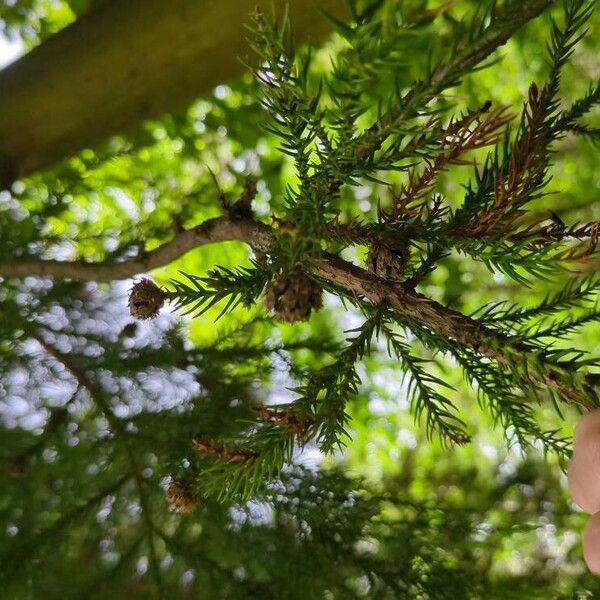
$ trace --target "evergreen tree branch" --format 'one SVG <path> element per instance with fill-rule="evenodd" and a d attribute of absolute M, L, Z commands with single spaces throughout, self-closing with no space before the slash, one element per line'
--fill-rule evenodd
<path fill-rule="evenodd" d="M 369 353 L 372 338 L 378 332 L 381 322 L 382 311 L 378 310 L 358 328 L 348 332 L 356 335 L 347 339 L 347 345 L 337 356 L 335 362 L 321 369 L 318 374 L 312 376 L 306 384 L 298 387 L 294 391 L 300 394 L 300 398 L 295 401 L 294 405 L 302 415 L 306 414 L 315 425 L 311 432 L 323 452 L 333 452 L 336 448 L 340 449 L 344 446 L 343 437 L 350 437 L 346 429 L 349 419 L 346 407 L 349 400 L 358 394 L 361 379 L 356 369 L 356 363 Z"/>
<path fill-rule="evenodd" d="M 600 279 L 594 276 L 578 279 L 572 279 L 557 292 L 553 294 L 547 294 L 542 301 L 530 308 L 523 308 L 516 304 L 507 306 L 504 302 L 487 305 L 472 315 L 477 317 L 478 321 L 490 327 L 508 324 L 514 326 L 536 318 L 551 315 L 567 309 L 584 307 L 592 302 L 597 296 L 600 291 Z"/>
<path fill-rule="evenodd" d="M 125 474 L 75 507 L 70 511 L 65 513 L 51 524 L 36 533 L 35 537 L 23 540 L 18 546 L 11 547 L 0 555 L 4 567 L 2 575 L 14 577 L 17 565 L 9 565 L 13 568 L 8 569 L 9 563 L 17 558 L 21 559 L 18 566 L 23 567 L 23 556 L 36 552 L 56 536 L 68 528 L 78 519 L 85 516 L 105 498 L 121 489 L 129 481 L 129 474 Z"/>
<path fill-rule="evenodd" d="M 217 319 L 240 304 L 249 307 L 253 305 L 272 275 L 269 268 L 262 264 L 254 261 L 252 268 L 241 267 L 231 270 L 223 267 L 212 269 L 204 278 L 181 272 L 189 281 L 189 283 L 176 280 L 171 281 L 176 290 L 170 293 L 170 298 L 176 302 L 176 309 L 185 308 L 185 314 L 193 314 L 197 316 L 205 312 L 223 300 L 227 300 Z"/>
<path fill-rule="evenodd" d="M 405 373 L 409 378 L 408 394 L 411 400 L 417 421 L 424 418 L 428 440 L 432 438 L 434 433 L 438 433 L 442 442 L 462 445 L 470 442 L 470 437 L 465 430 L 465 424 L 458 416 L 452 403 L 439 389 L 453 391 L 454 388 L 429 372 L 424 366 L 429 362 L 413 354 L 410 345 L 404 340 L 400 338 L 390 325 L 384 321 L 380 326 L 388 341 L 388 351 L 394 354 L 400 359 Z"/>
<path fill-rule="evenodd" d="M 392 208 L 388 211 L 380 210 L 380 218 L 386 222 L 397 222 L 402 219 L 407 212 L 416 211 L 422 207 L 418 202 L 433 191 L 438 177 L 449 165 L 463 165 L 472 163 L 461 158 L 465 153 L 499 143 L 503 136 L 499 130 L 507 125 L 512 118 L 505 107 L 498 108 L 488 114 L 489 104 L 480 109 L 469 113 L 456 120 L 452 119 L 448 125 L 441 134 L 439 144 L 442 150 L 433 160 L 426 160 L 426 168 L 420 172 L 417 168 L 410 169 L 408 176 L 408 184 L 404 185 L 397 194 L 393 195 Z"/>
<path fill-rule="evenodd" d="M 554 0 L 532 0 L 521 2 L 510 2 L 501 13 L 497 13 L 491 23 L 476 39 L 472 40 L 453 58 L 440 64 L 426 81 L 418 82 L 402 100 L 400 104 L 381 116 L 357 141 L 355 145 L 358 154 L 363 160 L 380 148 L 385 139 L 390 135 L 401 120 L 412 117 L 415 111 L 429 102 L 447 88 L 457 84 L 460 78 L 490 56 L 496 49 L 505 44 L 512 35 L 527 23 L 541 14 L 554 4 Z"/>
<path fill-rule="evenodd" d="M 508 368 L 523 363 L 523 358 L 539 352 L 538 348 L 526 346 L 520 340 L 492 329 L 472 318 L 447 308 L 417 292 L 408 286 L 380 278 L 336 256 L 324 254 L 322 258 L 307 266 L 311 273 L 355 296 L 364 298 L 375 305 L 387 304 L 399 317 L 415 321 L 441 336 L 454 340 L 461 345 L 494 360 Z M 161 251 L 162 247 L 148 254 L 145 266 L 164 266 L 166 257 L 172 260 L 173 254 L 190 250 L 190 239 L 199 239 L 199 245 L 216 241 L 221 235 L 248 243 L 254 249 L 263 253 L 276 244 L 276 232 L 267 225 L 248 220 L 231 221 L 229 217 L 222 217 L 208 221 L 192 230 L 181 232 L 183 243 L 176 238 L 166 244 L 168 251 Z M 572 373 L 576 365 L 548 364 L 546 369 L 541 361 L 539 365 L 540 372 L 529 372 L 527 368 L 522 368 L 522 374 L 539 385 L 548 386 L 563 397 L 588 408 L 596 406 L 597 400 L 589 394 L 596 382 L 592 376 Z M 133 260 L 116 265 L 46 261 L 35 261 L 28 275 L 41 274 L 104 281 L 116 278 L 124 272 L 131 274 L 140 267 L 139 261 Z M 573 376 L 580 383 L 573 386 Z M 215 229 L 220 235 L 211 235 Z M 201 235 L 195 234 L 197 230 L 203 231 Z"/>
<path fill-rule="evenodd" d="M 84 370 L 77 365 L 70 357 L 56 349 L 53 345 L 46 342 L 41 333 L 35 333 L 33 336 L 48 355 L 63 365 L 71 375 L 75 378 L 79 385 L 87 391 L 90 397 L 101 410 L 110 425 L 111 430 L 117 440 L 122 446 L 130 465 L 130 474 L 127 478 L 132 477 L 137 491 L 149 550 L 151 569 L 160 598 L 164 598 L 164 592 L 157 552 L 154 537 L 155 527 L 152 521 L 142 475 L 143 468 L 139 463 L 130 438 L 122 422 L 115 415 L 95 384 L 89 379 Z"/>
<path fill-rule="evenodd" d="M 551 67 L 550 75 L 547 82 L 541 89 L 534 83 L 530 86 L 528 100 L 523 109 L 520 127 L 516 138 L 509 147 L 508 135 L 505 140 L 503 160 L 500 159 L 500 147 L 488 158 L 481 173 L 477 175 L 477 190 L 473 191 L 470 186 L 463 207 L 456 212 L 454 219 L 458 226 L 456 230 L 459 234 L 477 239 L 497 239 L 515 231 L 517 219 L 522 216 L 522 207 L 540 194 L 540 190 L 546 184 L 550 157 L 550 145 L 560 136 L 560 129 L 556 130 L 558 116 L 560 81 L 561 71 L 577 44 L 586 33 L 581 31 L 592 13 L 593 5 L 586 0 L 569 0 L 564 4 L 565 22 L 563 28 L 552 22 L 551 38 L 548 45 Z"/>
<path fill-rule="evenodd" d="M 155 529 L 150 512 L 149 504 L 146 492 L 144 488 L 144 481 L 141 475 L 143 468 L 139 463 L 137 457 L 130 440 L 127 435 L 121 435 L 120 439 L 122 443 L 129 461 L 132 475 L 140 504 L 141 511 L 149 553 L 152 576 L 159 594 L 160 599 L 165 598 L 165 592 L 160 569 L 160 563 L 158 557 L 155 540 Z"/>
<path fill-rule="evenodd" d="M 375 305 L 386 304 L 401 318 L 412 320 L 444 338 L 454 340 L 459 344 L 499 363 L 505 367 L 515 370 L 521 379 L 554 390 L 562 398 L 588 408 L 596 407 L 598 401 L 593 389 L 596 384 L 594 376 L 577 374 L 575 365 L 563 365 L 546 359 L 538 348 L 527 346 L 519 338 L 489 329 L 483 324 L 461 313 L 450 309 L 403 285 L 381 279 L 337 257 L 330 257 L 326 260 L 317 263 L 312 272 L 356 295 L 367 299 Z M 528 366 L 528 361 L 536 365 L 533 371 Z"/>
<path fill-rule="evenodd" d="M 64 278 L 81 281 L 109 282 L 134 276 L 169 264 L 190 251 L 203 245 L 220 242 L 237 240 L 247 242 L 258 251 L 265 251 L 273 244 L 273 235 L 271 229 L 249 220 L 232 220 L 228 215 L 207 220 L 198 226 L 175 233 L 173 239 L 138 258 L 115 262 L 92 263 L 85 261 L 64 261 L 37 259 L 16 259 L 0 260 L 0 277 L 10 278 L 14 277 L 41 276 Z"/>
<path fill-rule="evenodd" d="M 582 126 L 578 123 L 578 119 L 585 115 L 600 103 L 600 80 L 589 87 L 585 96 L 575 101 L 570 108 L 562 112 L 553 127 L 554 131 L 558 133 L 564 131 L 575 131 Z"/>

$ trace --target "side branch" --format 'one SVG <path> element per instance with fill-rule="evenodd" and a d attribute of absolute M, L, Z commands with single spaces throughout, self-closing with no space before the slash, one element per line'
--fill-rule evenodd
<path fill-rule="evenodd" d="M 386 304 L 402 319 L 418 323 L 435 333 L 509 368 L 525 354 L 533 357 L 537 350 L 524 344 L 519 340 L 489 329 L 474 319 L 444 306 L 403 284 L 388 281 L 336 256 L 326 254 L 306 267 L 315 275 L 377 305 Z M 242 241 L 258 252 L 267 253 L 276 241 L 276 233 L 270 226 L 247 219 L 233 221 L 229 216 L 209 220 L 194 228 L 177 234 L 174 239 L 141 258 L 112 264 L 101 264 L 36 260 L 0 262 L 0 276 L 42 275 L 86 281 L 110 281 L 124 278 L 166 265 L 191 250 L 202 245 L 229 240 Z M 527 373 L 522 376 L 534 384 L 552 389 L 573 402 L 588 408 L 595 406 L 589 395 L 565 383 L 574 374 L 566 372 L 564 367 L 551 361 L 546 363 L 543 373 Z M 591 374 L 582 378 L 583 383 L 593 388 L 595 381 Z"/>
<path fill-rule="evenodd" d="M 226 217 L 220 217 L 205 221 L 196 227 L 177 233 L 172 240 L 138 258 L 117 262 L 94 263 L 83 261 L 65 261 L 29 259 L 0 260 L 0 277 L 9 278 L 14 277 L 19 278 L 29 276 L 44 276 L 84 281 L 108 282 L 128 278 L 169 264 L 193 249 L 207 244 L 228 241 L 243 241 L 260 251 L 266 251 L 274 241 L 273 233 L 268 227 L 252 221 L 233 221 Z"/>
<path fill-rule="evenodd" d="M 497 27 L 491 28 L 469 51 L 452 61 L 440 65 L 432 75 L 431 80 L 432 84 L 445 84 L 447 80 L 456 77 L 452 74 L 463 72 L 472 68 L 480 63 L 493 53 L 496 49 L 504 45 L 517 30 L 540 15 L 554 4 L 556 0 L 531 0 L 523 2 L 513 10 L 502 14 Z"/>
<path fill-rule="evenodd" d="M 313 273 L 377 304 L 385 303 L 402 319 L 412 320 L 440 335 L 493 360 L 508 368 L 528 355 L 533 356 L 537 350 L 510 336 L 491 330 L 475 320 L 461 313 L 450 309 L 403 285 L 379 278 L 352 264 L 333 256 L 329 256 L 312 269 Z M 565 398 L 588 409 L 598 407 L 588 395 L 565 382 L 574 376 L 559 364 L 550 362 L 545 365 L 543 373 L 533 372 L 524 372 L 522 376 L 535 385 L 553 390 Z M 581 378 L 583 383 L 590 388 L 596 387 L 596 378 L 592 375 L 586 375 Z"/>
<path fill-rule="evenodd" d="M 405 96 L 401 103 L 386 112 L 358 139 L 354 150 L 360 149 L 359 154 L 365 157 L 380 149 L 382 144 L 398 123 L 405 119 L 414 116 L 416 107 L 425 105 L 441 94 L 443 90 L 456 85 L 464 73 L 474 69 L 508 41 L 514 33 L 550 8 L 557 0 L 524 0 L 519 4 L 515 3 L 511 10 L 504 10 L 498 13 L 494 24 L 489 26 L 483 35 L 465 48 L 454 58 L 439 65 L 427 80 L 419 82 Z"/>

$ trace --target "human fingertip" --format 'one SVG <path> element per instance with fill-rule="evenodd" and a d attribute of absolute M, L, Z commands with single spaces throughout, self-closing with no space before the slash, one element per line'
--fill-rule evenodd
<path fill-rule="evenodd" d="M 589 520 L 585 528 L 583 535 L 583 549 L 584 559 L 590 571 L 596 575 L 600 575 L 600 512 L 596 512 Z"/>
<path fill-rule="evenodd" d="M 585 512 L 589 514 L 593 514 L 600 511 L 600 478 L 595 471 L 594 463 L 587 460 L 587 454 L 580 452 L 575 452 L 568 466 L 567 475 L 568 488 L 573 501 L 577 505 Z M 600 462 L 597 466 L 600 468 Z"/>
<path fill-rule="evenodd" d="M 600 409 L 596 409 L 585 414 L 579 421 L 575 428 L 573 438 L 574 450 L 576 450 L 581 440 L 586 437 L 591 433 L 600 436 Z"/>

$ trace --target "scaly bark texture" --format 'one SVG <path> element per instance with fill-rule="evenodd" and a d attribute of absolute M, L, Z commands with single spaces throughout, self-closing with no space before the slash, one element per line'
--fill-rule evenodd
<path fill-rule="evenodd" d="M 184 108 L 196 98 L 208 93 L 217 85 L 239 77 L 246 69 L 241 61 L 250 59 L 246 26 L 250 21 L 249 14 L 260 6 L 269 15 L 272 2 L 260 0 L 222 0 L 215 2 L 203 0 L 109 0 L 100 3 L 74 23 L 50 38 L 21 59 L 0 72 L 0 187 L 7 187 L 17 178 L 52 165 L 84 148 L 97 146 L 112 135 L 131 131 L 144 121 L 170 111 Z M 280 15 L 289 3 L 296 41 L 313 43 L 321 40 L 330 28 L 319 9 L 338 15 L 344 15 L 344 0 L 275 0 L 274 4 Z"/>

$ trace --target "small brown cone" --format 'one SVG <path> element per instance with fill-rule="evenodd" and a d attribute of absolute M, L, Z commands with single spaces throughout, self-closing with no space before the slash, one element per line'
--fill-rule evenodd
<path fill-rule="evenodd" d="M 406 252 L 400 252 L 394 253 L 391 249 L 386 246 L 380 245 L 373 245 L 369 250 L 366 261 L 366 267 L 368 271 L 380 277 L 392 280 L 402 278 L 406 264 Z"/>
<path fill-rule="evenodd" d="M 322 287 L 301 271 L 297 269 L 287 274 L 281 276 L 269 284 L 266 291 L 266 307 L 273 312 L 276 319 L 280 321 L 290 323 L 307 320 L 310 316 L 313 309 L 318 311 L 322 306 Z"/>
<path fill-rule="evenodd" d="M 129 304 L 130 314 L 134 317 L 142 320 L 154 318 L 158 315 L 168 294 L 162 290 L 150 279 L 144 278 L 133 286 L 129 299 Z"/>
<path fill-rule="evenodd" d="M 188 514 L 196 510 L 199 504 L 198 498 L 194 495 L 186 484 L 182 481 L 177 479 L 173 479 L 166 492 L 165 496 L 167 504 L 170 510 L 178 514 Z"/>

